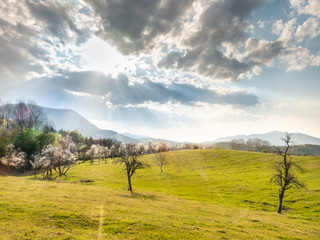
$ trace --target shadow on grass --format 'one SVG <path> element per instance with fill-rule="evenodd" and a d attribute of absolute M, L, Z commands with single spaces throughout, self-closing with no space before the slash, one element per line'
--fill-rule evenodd
<path fill-rule="evenodd" d="M 140 194 L 141 193 L 131 192 L 132 193 L 128 192 L 128 194 L 122 194 L 118 196 L 129 198 L 139 199 L 150 200 L 156 200 L 158 197 L 154 195 Z"/>

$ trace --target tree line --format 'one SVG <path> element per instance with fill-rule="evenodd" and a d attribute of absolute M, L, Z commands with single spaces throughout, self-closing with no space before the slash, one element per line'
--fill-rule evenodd
<path fill-rule="evenodd" d="M 126 144 L 110 139 L 96 139 L 86 137 L 77 131 L 67 131 L 62 129 L 57 132 L 47 118 L 41 107 L 32 102 L 25 103 L 22 99 L 16 104 L 0 104 L 0 165 L 4 166 L 7 172 L 15 170 L 23 172 L 33 170 L 35 177 L 40 172 L 44 178 L 51 179 L 54 171 L 58 177 L 65 176 L 72 164 L 86 161 L 90 161 L 93 165 L 94 159 L 98 159 L 99 165 L 101 161 L 107 162 L 107 158 L 115 159 L 125 156 L 125 149 L 130 145 L 131 153 L 134 148 L 138 155 L 171 151 L 171 145 L 165 142 L 159 142 L 156 144 L 149 142 L 146 144 Z M 162 162 L 161 169 L 164 164 Z"/>

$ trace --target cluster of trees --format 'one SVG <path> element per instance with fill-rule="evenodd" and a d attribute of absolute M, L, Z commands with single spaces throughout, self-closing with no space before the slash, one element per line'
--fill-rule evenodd
<path fill-rule="evenodd" d="M 161 156 L 160 167 L 162 173 L 163 167 L 166 163 L 166 158 L 163 153 L 172 150 L 171 145 L 165 142 L 159 142 L 156 144 L 149 142 L 146 144 L 126 144 L 115 141 L 111 139 L 94 139 L 85 137 L 77 131 L 70 131 L 60 130 L 57 132 L 47 118 L 41 107 L 32 102 L 19 101 L 17 104 L 0 104 L 0 164 L 4 166 L 9 173 L 14 169 L 22 171 L 33 170 L 36 178 L 38 173 L 42 173 L 43 178 L 51 179 L 54 171 L 57 173 L 57 177 L 65 176 L 73 163 L 89 160 L 93 164 L 95 159 L 107 163 L 107 158 L 122 160 L 131 172 L 128 175 L 130 178 L 129 190 L 132 190 L 131 183 L 131 177 L 137 169 L 144 167 L 146 164 L 141 164 L 139 160 L 141 155 L 146 154 L 156 153 Z M 131 169 L 130 164 L 134 164 Z M 155 161 L 158 162 L 156 157 Z"/>
<path fill-rule="evenodd" d="M 203 146 L 201 144 L 193 143 L 182 143 L 181 145 L 176 148 L 179 150 L 184 150 L 199 149 L 203 149 Z"/>
<path fill-rule="evenodd" d="M 35 155 L 39 153 L 50 144 L 53 144 L 60 139 L 56 135 L 41 107 L 32 102 L 25 103 L 24 101 L 20 101 L 16 104 L 0 104 L 0 163 L 4 164 L 8 169 L 13 168 L 26 170 L 31 168 L 31 161 Z"/>
<path fill-rule="evenodd" d="M 273 150 L 271 145 L 268 141 L 257 138 L 253 138 L 255 139 L 249 139 L 246 141 L 242 139 L 234 139 L 230 141 L 230 145 L 229 145 L 232 150 L 248 151 L 261 152 L 272 152 L 272 150 Z"/>
<path fill-rule="evenodd" d="M 70 136 L 68 136 L 61 139 L 57 145 L 49 145 L 44 148 L 41 152 L 37 154 L 33 157 L 33 161 L 30 161 L 36 177 L 37 172 L 38 170 L 42 171 L 43 178 L 51 179 L 53 170 L 58 174 L 57 177 L 66 176 L 66 174 L 70 168 L 72 164 L 74 164 L 76 159 L 75 152 L 76 148 Z"/>

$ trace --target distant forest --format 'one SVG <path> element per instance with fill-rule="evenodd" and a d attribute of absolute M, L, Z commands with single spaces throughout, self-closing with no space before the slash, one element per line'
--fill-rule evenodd
<path fill-rule="evenodd" d="M 267 141 L 256 138 L 254 139 L 250 139 L 247 141 L 242 140 L 244 139 L 234 139 L 229 142 L 220 142 L 211 144 L 206 146 L 206 148 L 211 148 L 213 147 L 219 149 L 228 149 L 244 151 L 250 151 L 270 153 L 278 153 L 279 151 L 283 151 L 285 147 L 273 146 Z M 302 144 L 304 145 L 294 145 L 290 150 L 290 154 L 294 155 L 309 156 L 320 156 L 320 145 L 306 144 Z"/>

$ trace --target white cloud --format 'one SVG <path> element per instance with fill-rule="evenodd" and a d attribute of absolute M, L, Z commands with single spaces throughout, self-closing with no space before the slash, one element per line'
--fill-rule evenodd
<path fill-rule="evenodd" d="M 320 34 L 320 20 L 315 18 L 310 18 L 303 23 L 303 24 L 298 27 L 296 32 L 295 35 L 297 42 L 302 42 L 305 38 L 310 40 L 316 37 Z"/>
<path fill-rule="evenodd" d="M 279 35 L 284 27 L 283 20 L 281 19 L 277 20 L 273 25 L 272 32 L 275 34 Z"/>
<path fill-rule="evenodd" d="M 288 23 L 283 24 L 283 26 L 281 30 L 281 33 L 278 39 L 278 41 L 282 41 L 283 43 L 287 45 L 292 39 L 292 35 L 294 34 L 295 30 L 295 26 L 297 22 L 297 19 L 295 18 L 292 19 L 287 22 Z"/>
<path fill-rule="evenodd" d="M 320 56 L 314 56 L 311 62 L 311 65 L 314 66 L 320 66 Z"/>
<path fill-rule="evenodd" d="M 264 29 L 266 24 L 264 21 L 259 20 L 258 23 L 259 28 Z"/>
<path fill-rule="evenodd" d="M 297 14 L 304 14 L 313 15 L 319 18 L 320 18 L 320 1 L 318 0 L 290 0 L 291 6 L 293 8 L 299 13 Z"/>

